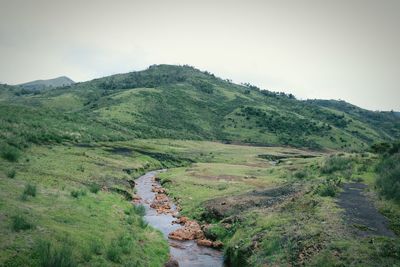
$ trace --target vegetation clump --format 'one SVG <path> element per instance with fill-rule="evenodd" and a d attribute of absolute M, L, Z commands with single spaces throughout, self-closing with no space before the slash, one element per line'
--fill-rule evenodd
<path fill-rule="evenodd" d="M 34 224 L 30 223 L 23 215 L 14 215 L 16 216 L 12 216 L 12 227 L 13 231 L 18 232 L 24 230 L 28 230 L 34 228 Z"/>
<path fill-rule="evenodd" d="M 15 162 L 19 159 L 20 155 L 20 151 L 16 148 L 8 145 L 1 147 L 1 157 L 11 162 Z"/>
<path fill-rule="evenodd" d="M 345 171 L 352 167 L 352 160 L 346 157 L 336 156 L 332 156 L 328 158 L 327 158 L 324 164 L 321 168 L 321 173 L 324 174 L 332 174 L 336 172 Z"/>
<path fill-rule="evenodd" d="M 340 188 L 341 183 L 341 179 L 336 177 L 329 177 L 320 184 L 317 187 L 315 191 L 318 195 L 325 197 L 335 197 Z"/>
<path fill-rule="evenodd" d="M 128 235 L 122 235 L 118 237 L 119 238 L 113 240 L 107 250 L 107 258 L 111 261 L 115 263 L 121 263 L 123 255 L 129 254 L 130 252 L 133 248 L 134 240 L 132 236 Z"/>
<path fill-rule="evenodd" d="M 63 243 L 63 244 L 59 246 L 53 245 L 50 241 L 40 240 L 37 244 L 35 248 L 35 253 L 41 267 L 74 267 L 78 265 L 75 259 L 71 245 L 67 243 Z"/>
<path fill-rule="evenodd" d="M 88 187 L 89 187 L 89 191 L 92 193 L 97 194 L 98 192 L 98 190 L 99 192 L 101 188 L 100 185 L 99 185 L 95 183 L 91 183 Z"/>
<path fill-rule="evenodd" d="M 7 177 L 11 178 L 11 179 L 15 178 L 16 174 L 16 170 L 14 169 L 10 169 L 7 173 Z"/>
<path fill-rule="evenodd" d="M 376 183 L 382 195 L 388 199 L 392 199 L 400 203 L 400 153 L 394 153 L 396 154 L 384 156 L 381 161 L 378 165 L 376 169 L 378 174 L 378 177 Z"/>
<path fill-rule="evenodd" d="M 30 195 L 30 197 L 35 197 L 37 193 L 37 189 L 36 185 L 34 185 L 29 183 L 25 185 L 24 191 L 23 191 L 21 196 L 21 200 L 26 201 Z"/>
<path fill-rule="evenodd" d="M 80 190 L 72 190 L 71 193 L 70 193 L 73 198 L 77 198 L 85 196 L 87 194 L 86 190 L 82 189 L 78 189 Z"/>

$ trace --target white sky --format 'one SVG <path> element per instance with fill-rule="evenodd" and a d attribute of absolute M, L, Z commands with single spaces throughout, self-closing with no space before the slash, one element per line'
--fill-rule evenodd
<path fill-rule="evenodd" d="M 65 75 L 76 81 L 82 81 L 117 73 L 143 69 L 152 64 L 187 64 L 212 72 L 221 78 L 229 78 L 236 82 L 249 82 L 266 89 L 291 93 L 302 99 L 308 98 L 341 99 L 371 110 L 400 110 L 400 1 L 394 0 L 291 0 L 262 1 L 250 0 L 237 1 L 145 0 L 141 1 L 69 0 L 0 0 L 0 82 L 12 84 Z"/>

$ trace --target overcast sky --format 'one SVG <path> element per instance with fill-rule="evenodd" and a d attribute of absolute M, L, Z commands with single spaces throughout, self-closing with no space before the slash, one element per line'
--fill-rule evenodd
<path fill-rule="evenodd" d="M 236 82 L 249 82 L 266 89 L 291 93 L 302 99 L 308 98 L 341 99 L 371 110 L 400 110 L 400 1 L 396 0 L 330 0 L 256 1 L 249 0 L 235 1 L 145 0 L 141 1 L 39 0 L 0 0 L 0 82 L 11 84 L 65 75 L 78 82 L 117 73 L 143 69 L 152 64 L 187 64 L 212 72 L 221 78 L 229 78 Z"/>

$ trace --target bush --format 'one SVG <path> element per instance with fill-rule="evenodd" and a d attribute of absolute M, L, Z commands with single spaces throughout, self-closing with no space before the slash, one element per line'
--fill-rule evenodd
<path fill-rule="evenodd" d="M 324 164 L 321 169 L 321 173 L 326 174 L 331 174 L 338 171 L 343 171 L 348 169 L 352 167 L 352 163 L 351 159 L 344 157 L 334 156 L 330 156 L 324 163 Z"/>
<path fill-rule="evenodd" d="M 140 217 L 139 222 L 139 227 L 143 229 L 147 228 L 148 224 L 143 218 L 144 217 Z"/>
<path fill-rule="evenodd" d="M 44 241 L 42 240 L 38 242 L 35 249 L 36 251 L 36 256 L 38 257 L 39 261 L 41 267 L 73 267 L 77 266 L 77 262 L 76 262 L 72 252 L 71 246 L 65 243 L 58 247 L 53 246 L 49 241 Z"/>
<path fill-rule="evenodd" d="M 379 190 L 382 195 L 388 199 L 392 199 L 400 203 L 400 153 L 389 156 L 385 156 L 378 165 L 376 169 L 378 176 L 376 183 Z"/>
<path fill-rule="evenodd" d="M 205 233 L 206 237 L 212 240 L 223 240 L 225 237 L 230 236 L 234 233 L 234 231 L 230 231 L 226 229 L 222 226 L 218 224 L 215 224 L 208 228 L 205 228 Z"/>
<path fill-rule="evenodd" d="M 140 216 L 144 216 L 146 211 L 144 206 L 142 205 L 133 205 L 132 208 L 126 211 L 125 212 L 125 213 L 130 215 L 131 214 L 136 214 Z"/>
<path fill-rule="evenodd" d="M 20 155 L 20 153 L 18 149 L 10 146 L 3 146 L 1 149 L 1 157 L 11 162 L 15 162 L 19 159 Z"/>
<path fill-rule="evenodd" d="M 87 195 L 86 194 L 86 190 L 82 189 L 78 190 L 75 190 L 71 191 L 71 196 L 75 198 L 79 198 L 79 197 Z"/>
<path fill-rule="evenodd" d="M 21 196 L 21 200 L 26 201 L 28 198 L 28 196 L 35 197 L 37 192 L 37 190 L 36 185 L 28 184 L 27 185 L 26 184 L 23 192 Z"/>
<path fill-rule="evenodd" d="M 34 226 L 31 222 L 30 224 L 25 217 L 21 215 L 16 215 L 11 217 L 12 221 L 12 229 L 17 232 L 21 231 L 22 230 L 28 230 L 34 228 Z"/>
<path fill-rule="evenodd" d="M 132 251 L 133 247 L 133 238 L 131 236 L 127 235 L 121 235 L 118 240 L 118 245 L 121 249 L 122 253 L 127 254 Z"/>
<path fill-rule="evenodd" d="M 90 250 L 93 254 L 100 255 L 102 254 L 103 246 L 102 242 L 100 240 L 96 239 L 94 240 L 92 240 L 90 244 Z"/>
<path fill-rule="evenodd" d="M 341 180 L 338 178 L 329 178 L 327 179 L 317 187 L 315 192 L 319 195 L 325 197 L 329 196 L 330 197 L 334 197 L 337 193 L 339 189 L 340 183 L 341 185 Z"/>
<path fill-rule="evenodd" d="M 299 171 L 298 171 L 294 173 L 294 177 L 297 179 L 304 179 L 307 175 L 307 173 L 303 170 Z"/>
<path fill-rule="evenodd" d="M 221 191 L 225 190 L 229 187 L 228 186 L 227 184 L 219 184 L 217 187 L 218 190 Z"/>
<path fill-rule="evenodd" d="M 11 178 L 11 179 L 15 178 L 16 174 L 16 173 L 15 169 L 12 169 L 7 172 L 7 177 Z"/>
<path fill-rule="evenodd" d="M 122 254 L 128 254 L 132 251 L 134 243 L 132 237 L 128 235 L 122 235 L 112 241 L 107 251 L 107 258 L 111 261 L 117 263 L 121 263 L 122 261 Z"/>
<path fill-rule="evenodd" d="M 121 257 L 122 252 L 120 247 L 113 243 L 112 243 L 108 249 L 107 250 L 107 258 L 111 261 L 117 263 L 121 263 L 122 260 Z"/>
<path fill-rule="evenodd" d="M 89 188 L 90 192 L 94 193 L 95 194 L 101 189 L 100 185 L 93 183 L 89 185 Z"/>

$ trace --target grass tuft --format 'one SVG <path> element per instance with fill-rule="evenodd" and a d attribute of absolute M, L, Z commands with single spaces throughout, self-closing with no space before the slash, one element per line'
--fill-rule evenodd
<path fill-rule="evenodd" d="M 13 231 L 18 232 L 23 230 L 27 230 L 32 229 L 35 227 L 33 223 L 28 222 L 26 218 L 22 215 L 16 215 L 11 218 L 12 220 L 11 224 Z"/>
<path fill-rule="evenodd" d="M 101 188 L 100 185 L 93 183 L 88 186 L 89 187 L 89 191 L 95 194 L 99 193 L 97 192 L 100 191 Z"/>
<path fill-rule="evenodd" d="M 74 267 L 78 265 L 73 255 L 71 246 L 65 243 L 60 246 L 56 246 L 52 245 L 49 241 L 40 240 L 36 246 L 35 251 L 40 263 L 40 267 Z"/>
<path fill-rule="evenodd" d="M 7 177 L 11 178 L 11 179 L 15 178 L 16 174 L 16 170 L 14 169 L 10 169 L 7 173 Z"/>
<path fill-rule="evenodd" d="M 36 185 L 30 184 L 31 183 L 27 184 L 26 184 L 23 192 L 20 197 L 21 200 L 24 201 L 28 200 L 28 196 L 35 197 L 37 193 L 37 189 Z"/>
<path fill-rule="evenodd" d="M 82 189 L 78 189 L 80 190 L 72 190 L 70 194 L 71 194 L 71 196 L 75 198 L 79 198 L 85 196 L 86 194 L 86 190 Z"/>
<path fill-rule="evenodd" d="M 20 157 L 20 153 L 18 149 L 11 146 L 5 146 L 1 148 L 1 157 L 11 162 L 15 162 L 18 161 L 19 157 Z"/>

